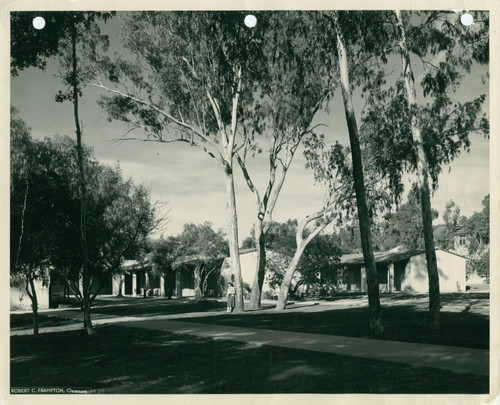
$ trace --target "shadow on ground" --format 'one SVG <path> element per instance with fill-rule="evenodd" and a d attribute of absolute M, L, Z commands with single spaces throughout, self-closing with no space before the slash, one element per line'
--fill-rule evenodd
<path fill-rule="evenodd" d="M 384 326 L 384 335 L 382 339 L 406 342 L 437 344 L 485 349 L 489 349 L 489 317 L 479 314 L 470 312 L 465 306 L 461 312 L 441 312 L 441 325 L 439 331 L 429 326 L 426 308 L 410 305 L 391 305 L 382 308 L 382 318 Z M 189 321 L 222 325 L 279 330 L 356 337 L 370 337 L 370 333 L 367 307 L 348 308 L 318 311 L 309 311 L 255 312 L 190 318 Z"/>
<path fill-rule="evenodd" d="M 32 313 L 28 313 L 18 314 L 12 313 L 10 316 L 10 328 L 19 330 L 32 329 L 33 327 L 33 317 Z M 62 326 L 75 323 L 75 321 L 70 319 L 55 317 L 54 316 L 38 315 L 39 328 L 46 327 Z"/>
<path fill-rule="evenodd" d="M 31 336 L 11 336 L 11 387 L 65 387 L 91 389 L 98 393 L 191 393 L 219 394 L 228 393 L 429 393 L 484 393 L 488 391 L 488 378 L 426 368 L 416 368 L 389 362 L 375 361 L 329 354 L 265 346 L 258 346 L 228 341 L 207 339 L 184 335 L 176 335 L 159 331 L 130 328 L 119 326 L 103 326 L 97 328 L 98 335 L 87 337 L 83 331 L 61 332 L 38 336 L 38 340 Z"/>
<path fill-rule="evenodd" d="M 152 298 L 140 298 L 120 300 L 117 306 L 115 300 L 103 300 L 99 301 L 97 306 L 93 307 L 92 312 L 106 315 L 127 316 L 136 316 L 134 317 L 181 314 L 196 312 L 204 312 L 222 310 L 226 310 L 226 303 L 224 302 L 211 299 L 196 302 L 191 300 L 172 300 Z"/>

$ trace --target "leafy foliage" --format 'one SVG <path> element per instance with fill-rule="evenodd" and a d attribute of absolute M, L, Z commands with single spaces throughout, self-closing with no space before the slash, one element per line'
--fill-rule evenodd
<path fill-rule="evenodd" d="M 10 213 L 11 223 L 10 237 L 11 261 L 11 276 L 22 274 L 24 281 L 39 279 L 48 282 L 48 270 L 51 264 L 50 258 L 54 251 L 58 241 L 65 232 L 68 218 L 78 218 L 78 210 L 71 203 L 71 182 L 66 174 L 64 169 L 69 165 L 68 157 L 60 154 L 50 146 L 49 142 L 32 141 L 31 130 L 19 116 L 17 110 L 11 108 L 11 209 Z M 66 243 L 72 243 L 72 234 L 67 234 Z"/>
<path fill-rule="evenodd" d="M 241 87 L 239 91 L 238 117 L 243 113 L 253 98 L 256 77 L 260 74 L 261 64 L 257 62 L 261 53 L 262 35 L 265 25 L 264 13 L 258 14 L 259 24 L 257 29 L 250 30 L 241 23 L 245 14 L 241 12 L 137 12 L 124 15 L 123 45 L 132 53 L 130 58 L 118 57 L 114 59 L 100 55 L 94 56 L 105 79 L 118 89 L 123 89 L 123 93 L 103 96 L 100 103 L 107 110 L 109 118 L 124 121 L 134 129 L 143 129 L 149 138 L 161 141 L 179 138 L 203 143 L 207 141 L 204 137 L 210 137 L 216 144 L 218 140 L 214 135 L 223 127 L 231 125 L 233 101 L 238 83 L 238 70 L 241 69 Z M 193 128 L 200 131 L 202 139 L 194 135 Z"/>
<path fill-rule="evenodd" d="M 307 294 L 313 296 L 328 295 L 336 286 L 336 271 L 333 265 L 339 262 L 340 251 L 332 235 L 319 234 L 308 243 L 300 259 L 291 289 L 291 294 L 297 296 L 300 286 L 307 286 Z M 267 241 L 268 255 L 267 272 L 266 276 L 270 286 L 275 288 L 281 284 L 286 271 L 296 250 L 296 233 L 298 224 L 297 220 L 289 220 L 284 223 L 273 223 L 270 229 Z"/>
<path fill-rule="evenodd" d="M 487 28 L 488 24 L 487 13 L 476 13 L 479 22 L 475 28 L 469 29 L 460 24 L 458 13 L 429 11 L 425 12 L 408 13 L 404 15 L 409 47 L 416 59 L 422 62 L 423 71 L 419 85 L 424 96 L 423 101 L 415 112 L 418 116 L 424 149 L 434 190 L 438 185 L 438 179 L 443 167 L 449 164 L 464 151 L 469 151 L 471 134 L 478 133 L 489 137 L 489 122 L 483 110 L 485 95 L 474 95 L 464 102 L 453 95 L 465 79 L 464 73 L 470 72 L 473 63 L 487 63 L 484 52 L 488 42 Z M 412 139 L 410 113 L 404 83 L 399 79 L 391 85 L 387 85 L 369 93 L 362 120 L 361 132 L 362 140 L 371 152 L 376 166 L 389 180 L 389 184 L 397 203 L 403 191 L 402 177 L 404 173 L 415 172 L 417 167 L 417 151 Z"/>
<path fill-rule="evenodd" d="M 459 229 L 463 226 L 466 221 L 466 218 L 460 215 L 460 209 L 456 203 L 451 199 L 446 205 L 442 216 L 444 223 L 442 226 L 436 227 L 435 234 L 435 238 L 438 246 L 446 250 L 455 250 L 455 237 Z"/>
<path fill-rule="evenodd" d="M 208 278 L 212 273 L 221 268 L 222 263 L 229 253 L 229 248 L 228 243 L 222 230 L 214 231 L 210 222 L 206 222 L 200 225 L 189 223 L 185 224 L 182 233 L 176 237 L 173 248 L 176 259 L 173 264 L 174 268 L 180 268 L 194 265 L 195 298 L 199 299 L 204 296 L 208 285 Z"/>
<path fill-rule="evenodd" d="M 379 222 L 376 227 L 374 243 L 378 251 L 384 251 L 392 249 L 398 246 L 402 246 L 410 250 L 417 249 L 424 249 L 423 227 L 421 206 L 418 188 L 414 185 L 409 194 L 406 203 L 399 206 L 397 210 L 393 213 L 389 212 L 384 216 L 384 220 Z M 437 211 L 433 211 L 432 215 L 434 219 L 438 217 Z"/>
<path fill-rule="evenodd" d="M 12 120 L 11 207 L 11 253 L 15 272 L 18 266 L 28 266 L 38 272 L 53 267 L 69 280 L 76 291 L 82 267 L 82 255 L 79 231 L 80 212 L 78 178 L 78 170 L 75 155 L 75 142 L 66 137 L 36 141 L 31 139 L 28 126 L 14 113 Z M 85 161 L 89 193 L 88 200 L 87 236 L 90 275 L 97 279 L 118 270 L 125 256 L 145 242 L 145 237 L 156 227 L 155 210 L 151 203 L 148 190 L 143 186 L 134 186 L 132 180 L 124 180 L 119 167 L 105 167 L 94 159 L 90 149 L 85 148 Z"/>
<path fill-rule="evenodd" d="M 490 195 L 485 196 L 482 202 L 483 210 L 478 213 L 474 213 L 467 221 L 465 225 L 465 230 L 471 237 L 471 243 L 470 248 L 471 252 L 475 251 L 481 244 L 490 244 Z"/>
<path fill-rule="evenodd" d="M 229 254 L 227 241 L 222 230 L 214 231 L 210 222 L 206 222 L 200 225 L 192 223 L 185 224 L 183 231 L 178 237 L 178 255 L 184 260 L 192 259 L 202 262 L 209 262 L 213 260 L 226 257 Z"/>
<path fill-rule="evenodd" d="M 105 22 L 115 15 L 115 12 L 45 12 L 41 11 L 31 12 L 20 11 L 11 13 L 11 74 L 16 77 L 20 71 L 30 67 L 45 69 L 47 60 L 52 57 L 58 57 L 60 61 L 60 75 L 66 85 L 72 85 L 76 78 L 80 97 L 81 95 L 81 87 L 92 77 L 93 73 L 88 67 L 84 57 L 80 56 L 77 61 L 78 71 L 75 79 L 72 73 L 71 43 L 70 39 L 74 28 L 76 27 L 76 39 L 81 48 L 79 54 L 85 55 L 92 49 L 94 53 L 99 47 L 106 51 L 109 44 L 108 36 L 101 34 L 97 21 L 101 20 Z M 71 89 L 59 91 L 56 96 L 56 101 L 72 100 L 72 93 Z M 39 30 L 34 28 L 32 24 L 33 19 L 38 16 L 43 17 L 46 22 L 44 29 Z"/>

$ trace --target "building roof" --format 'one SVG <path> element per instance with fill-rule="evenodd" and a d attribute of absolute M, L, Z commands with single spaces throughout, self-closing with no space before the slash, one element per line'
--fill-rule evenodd
<path fill-rule="evenodd" d="M 244 249 L 240 248 L 239 251 L 240 256 L 246 254 L 257 252 L 257 248 L 248 248 Z"/>
<path fill-rule="evenodd" d="M 141 269 L 150 265 L 150 264 L 147 258 L 146 259 L 142 261 L 134 260 L 124 260 L 121 267 L 124 271 L 135 270 Z"/>
<path fill-rule="evenodd" d="M 390 263 L 409 259 L 411 257 L 425 252 L 425 250 L 409 250 L 402 247 L 396 247 L 396 248 L 383 252 L 374 252 L 375 263 Z M 348 254 L 341 257 L 340 265 L 359 264 L 364 264 L 363 254 Z"/>
<path fill-rule="evenodd" d="M 374 252 L 375 263 L 392 263 L 409 259 L 409 258 L 425 253 L 425 250 L 409 250 L 403 247 L 399 246 L 388 251 L 382 252 Z M 349 254 L 342 256 L 339 265 L 343 265 L 364 264 L 363 254 Z M 443 249 L 435 249 L 440 250 L 453 255 L 466 259 L 468 258 L 453 252 L 447 251 Z"/>
<path fill-rule="evenodd" d="M 214 258 L 207 258 L 201 255 L 190 255 L 188 256 L 184 256 L 180 258 L 173 262 L 172 266 L 174 269 L 187 265 L 199 263 L 211 263 L 220 261 L 222 263 L 226 257 L 221 255 L 221 256 Z"/>

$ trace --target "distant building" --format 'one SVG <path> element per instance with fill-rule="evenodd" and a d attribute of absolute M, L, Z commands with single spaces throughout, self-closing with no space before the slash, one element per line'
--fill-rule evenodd
<path fill-rule="evenodd" d="M 374 253 L 377 270 L 377 274 L 380 292 L 428 293 L 428 275 L 425 251 L 421 250 L 409 250 L 399 247 L 389 251 Z M 466 268 L 467 258 L 457 254 L 437 249 L 436 254 L 440 286 L 440 292 L 457 292 L 466 290 Z M 338 266 L 345 267 L 346 271 L 344 278 L 347 291 L 367 292 L 366 270 L 362 254 L 343 255 Z"/>
<path fill-rule="evenodd" d="M 23 311 L 31 310 L 32 303 L 30 298 L 27 293 L 24 286 L 10 286 L 10 310 L 12 311 L 16 310 Z M 35 286 L 35 290 L 37 294 L 38 308 L 41 309 L 49 309 L 49 283 L 44 283 L 40 280 L 37 280 L 34 282 Z"/>
<path fill-rule="evenodd" d="M 248 249 L 240 249 L 240 263 L 243 286 L 243 291 L 246 298 L 248 298 L 255 278 L 255 275 L 259 258 L 257 249 L 253 248 Z M 221 282 L 223 293 L 225 293 L 228 282 L 234 282 L 234 278 L 235 276 L 231 268 L 230 261 L 230 257 L 226 258 L 222 267 L 221 276 Z M 267 278 L 264 278 L 262 290 L 262 295 L 267 294 L 270 296 L 276 296 L 278 292 L 269 285 Z M 268 258 L 277 254 L 267 249 L 266 254 Z"/>
<path fill-rule="evenodd" d="M 471 237 L 470 233 L 466 231 L 464 227 L 458 227 L 455 232 L 453 236 L 453 247 L 452 251 L 458 254 L 463 255 L 469 255 L 469 248 L 471 244 Z"/>

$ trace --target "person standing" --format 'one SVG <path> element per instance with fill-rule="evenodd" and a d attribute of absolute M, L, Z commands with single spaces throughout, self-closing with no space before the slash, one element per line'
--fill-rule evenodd
<path fill-rule="evenodd" d="M 232 312 L 235 306 L 235 289 L 233 283 L 230 282 L 228 285 L 227 294 L 227 313 Z"/>

